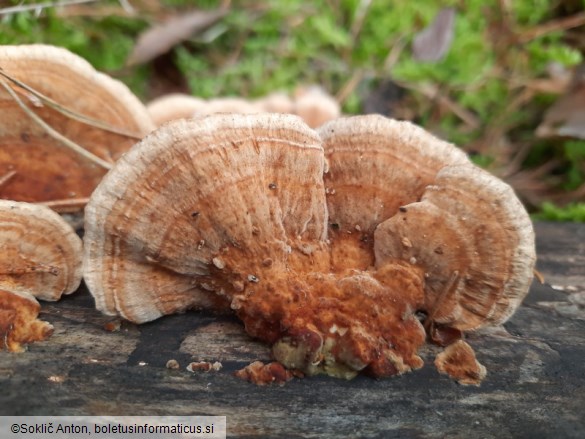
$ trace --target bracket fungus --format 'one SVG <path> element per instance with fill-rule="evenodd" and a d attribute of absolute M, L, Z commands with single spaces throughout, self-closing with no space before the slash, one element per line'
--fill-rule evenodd
<path fill-rule="evenodd" d="M 341 115 L 341 109 L 339 103 L 322 88 L 315 86 L 298 86 L 291 97 L 282 92 L 274 92 L 255 100 L 248 100 L 237 97 L 222 97 L 206 100 L 183 94 L 170 94 L 162 96 L 148 103 L 147 109 L 155 124 L 159 126 L 169 121 L 181 118 L 187 118 L 219 113 L 228 113 L 249 114 L 266 112 L 271 113 L 295 114 L 301 117 L 308 126 L 315 128 Z"/>
<path fill-rule="evenodd" d="M 47 323 L 36 320 L 41 307 L 35 298 L 50 301 L 58 300 L 62 295 L 72 293 L 79 287 L 82 276 L 82 242 L 71 227 L 56 213 L 47 207 L 33 204 L 4 200 L 0 200 L 0 243 L 2 250 L 0 257 L 0 348 L 5 347 L 13 352 L 22 350 L 22 344 L 45 339 L 52 333 L 52 326 Z"/>
<path fill-rule="evenodd" d="M 181 118 L 188 118 L 200 111 L 205 107 L 206 101 L 200 98 L 180 93 L 172 93 L 154 99 L 147 104 L 146 108 L 154 124 L 159 126 L 169 121 Z"/>
<path fill-rule="evenodd" d="M 0 189 L 0 198 L 32 202 L 79 199 L 88 197 L 115 160 L 154 127 L 145 108 L 126 86 L 104 74 L 95 71 L 91 65 L 81 58 L 62 48 L 44 45 L 22 45 L 18 46 L 0 46 L 0 177 L 11 175 Z"/>
<path fill-rule="evenodd" d="M 318 86 L 298 86 L 294 93 L 293 113 L 298 115 L 312 128 L 316 128 L 331 120 L 338 118 L 341 114 L 341 110 L 340 105 L 335 98 L 331 96 L 322 88 Z"/>
<path fill-rule="evenodd" d="M 428 335 L 447 344 L 459 339 L 462 331 L 502 323 L 511 315 L 529 289 L 535 257 L 534 238 L 529 217 L 509 186 L 473 165 L 460 150 L 413 125 L 372 115 L 337 119 L 314 131 L 296 116 L 273 114 L 244 115 L 226 114 L 172 122 L 156 130 L 123 156 L 94 192 L 86 209 L 84 277 L 100 311 L 140 323 L 187 309 L 234 310 L 249 334 L 271 345 L 274 358 L 288 369 L 351 378 L 361 371 L 377 377 L 397 375 L 423 366 L 417 352 Z M 464 366 L 447 370 L 467 370 Z"/>

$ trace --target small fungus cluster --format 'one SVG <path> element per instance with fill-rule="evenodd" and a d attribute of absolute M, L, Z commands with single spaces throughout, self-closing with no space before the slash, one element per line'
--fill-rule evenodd
<path fill-rule="evenodd" d="M 478 383 L 486 373 L 463 338 L 463 332 L 506 321 L 529 290 L 535 258 L 533 227 L 526 212 L 509 186 L 472 164 L 460 150 L 413 125 L 376 116 L 340 117 L 314 130 L 293 114 L 219 114 L 169 122 L 153 132 L 122 157 L 95 190 L 86 208 L 84 277 L 100 311 L 139 323 L 190 309 L 233 311 L 241 319 L 248 334 L 271 345 L 273 358 L 288 369 L 309 375 L 321 373 L 348 379 L 361 372 L 378 377 L 398 375 L 423 366 L 418 351 L 428 338 L 448 348 L 437 360 L 438 368 L 463 382 Z M 250 379 L 276 369 L 262 366 L 241 374 Z"/>
<path fill-rule="evenodd" d="M 292 96 L 279 92 L 272 93 L 262 98 L 254 100 L 232 97 L 217 98 L 206 100 L 188 95 L 180 94 L 165 95 L 152 101 L 147 105 L 147 109 L 154 123 L 158 126 L 169 121 L 181 118 L 187 118 L 218 113 L 234 113 L 243 114 L 268 113 L 295 114 L 299 116 L 312 128 L 316 128 L 327 122 L 340 116 L 341 110 L 338 102 L 321 88 L 316 86 L 309 87 L 301 86 L 295 90 Z"/>
<path fill-rule="evenodd" d="M 36 319 L 41 308 L 36 299 L 53 301 L 76 290 L 82 279 L 82 242 L 68 223 L 48 206 L 64 211 L 81 211 L 94 189 L 116 159 L 154 127 L 145 108 L 123 84 L 94 70 L 86 61 L 61 48 L 43 45 L 0 46 L 0 244 L 2 248 L 0 255 L 0 347 L 12 351 L 21 351 L 27 343 L 44 339 L 52 333 L 52 326 Z"/>
<path fill-rule="evenodd" d="M 255 108 L 230 110 L 231 101 L 202 102 L 194 98 L 178 97 L 150 104 L 148 111 L 120 84 L 94 71 L 87 63 L 61 49 L 33 45 L 28 48 L 0 47 L 0 110 L 12 119 L 0 135 L 0 197 L 36 202 L 90 197 L 85 210 L 83 276 L 100 312 L 140 323 L 191 309 L 232 312 L 240 318 L 248 334 L 272 346 L 273 364 L 254 363 L 237 375 L 259 383 L 284 382 L 295 376 L 323 374 L 350 379 L 360 372 L 379 377 L 399 375 L 423 366 L 419 350 L 427 339 L 446 348 L 434 361 L 439 370 L 466 384 L 478 384 L 487 373 L 463 338 L 465 331 L 502 324 L 514 313 L 530 287 L 535 259 L 534 232 L 526 210 L 508 185 L 472 164 L 463 152 L 412 124 L 375 116 L 339 117 L 339 109 L 331 104 L 320 120 L 308 116 L 315 108 L 306 97 L 275 95 L 247 104 Z M 47 336 L 51 327 L 36 321 L 38 306 L 30 294 L 44 298 L 55 284 L 56 296 L 73 291 L 79 283 L 81 244 L 72 230 L 59 229 L 71 244 L 41 228 L 34 241 L 24 239 L 29 219 L 13 219 L 30 208 L 13 201 L 4 203 L 12 216 L 0 216 L 0 240 L 9 250 L 0 262 L 0 333 L 4 334 L 4 346 L 16 351 L 20 344 Z M 60 218 L 46 208 L 42 207 L 52 228 Z M 148 134 L 157 122 L 197 113 L 196 117 L 171 120 Z M 332 99 L 321 94 L 317 101 L 331 103 Z M 176 111 L 164 114 L 163 103 Z M 66 65 L 75 73 L 62 73 Z M 58 61 L 48 61 L 52 51 Z"/>

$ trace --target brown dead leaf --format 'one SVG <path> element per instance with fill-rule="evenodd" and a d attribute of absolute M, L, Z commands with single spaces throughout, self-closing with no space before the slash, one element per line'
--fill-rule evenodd
<path fill-rule="evenodd" d="M 226 15 L 227 9 L 222 9 L 224 8 L 210 11 L 202 11 L 198 10 L 178 16 L 171 17 L 161 24 L 154 25 L 139 36 L 135 46 L 127 61 L 127 65 L 133 65 L 145 63 L 152 60 L 158 56 L 164 54 L 176 45 L 189 38 L 196 33 L 204 30 Z"/>
<path fill-rule="evenodd" d="M 558 167 L 561 163 L 557 160 L 549 160 L 535 169 L 524 169 L 506 177 L 504 181 L 511 186 L 526 205 L 534 207 L 541 206 L 543 202 L 551 200 L 555 194 L 560 194 L 560 192 L 554 189 L 560 183 L 560 179 L 550 177 L 552 171 Z"/>
<path fill-rule="evenodd" d="M 556 101 L 548 110 L 545 114 L 543 121 L 538 127 L 536 131 L 537 136 L 542 137 L 554 137 L 558 136 L 585 139 L 585 63 L 577 68 L 565 94 Z"/>
<path fill-rule="evenodd" d="M 413 56 L 416 60 L 430 62 L 435 62 L 441 60 L 449 50 L 453 38 L 455 17 L 455 9 L 451 8 L 442 8 L 439 12 L 433 22 L 422 31 L 415 35 L 412 46 Z"/>

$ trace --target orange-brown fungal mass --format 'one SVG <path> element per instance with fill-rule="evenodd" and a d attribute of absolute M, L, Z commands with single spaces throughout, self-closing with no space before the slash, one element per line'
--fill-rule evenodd
<path fill-rule="evenodd" d="M 0 245 L 3 249 L 0 253 L 0 288 L 11 291 L 24 292 L 43 300 L 56 301 L 64 294 L 69 294 L 76 290 L 81 282 L 82 272 L 82 242 L 71 227 L 56 213 L 44 206 L 5 200 L 0 200 Z"/>
<path fill-rule="evenodd" d="M 477 361 L 475 354 L 470 346 L 462 340 L 460 340 L 448 346 L 443 352 L 438 354 L 436 359 L 435 364 L 440 373 L 446 374 L 455 379 L 461 384 L 468 385 L 479 385 L 486 375 L 486 368 Z"/>
<path fill-rule="evenodd" d="M 24 345 L 37 341 L 42 341 L 49 337 L 53 332 L 53 327 L 48 323 L 36 319 L 40 311 L 40 306 L 33 296 L 26 293 L 13 292 L 0 289 L 0 350 L 5 349 L 12 352 L 20 352 L 24 350 Z"/>
<path fill-rule="evenodd" d="M 279 363 L 275 362 L 265 364 L 259 361 L 255 361 L 244 368 L 235 372 L 234 375 L 239 378 L 253 383 L 257 385 L 280 384 L 282 385 L 293 378 L 293 374 Z"/>
<path fill-rule="evenodd" d="M 0 67 L 2 71 L 0 78 L 0 177 L 11 175 L 0 187 L 0 198 L 31 202 L 87 198 L 111 165 L 140 138 L 154 128 L 145 108 L 126 86 L 120 82 L 95 71 L 86 61 L 64 49 L 45 45 L 24 45 L 20 46 L 0 46 Z M 68 147 L 55 135 L 65 137 L 93 156 L 93 160 Z M 66 111 L 58 111 L 53 103 Z M 79 120 L 78 116 L 84 117 L 85 121 Z M 43 124 L 49 127 L 51 134 Z"/>
<path fill-rule="evenodd" d="M 245 115 L 225 114 L 171 122 L 149 135 L 120 160 L 95 191 L 86 210 L 84 276 L 100 310 L 139 323 L 192 308 L 235 311 L 249 334 L 271 344 L 274 358 L 288 369 L 350 378 L 362 371 L 376 377 L 398 375 L 423 366 L 417 353 L 426 336 L 425 327 L 453 342 L 463 330 L 500 323 L 510 316 L 528 290 L 534 259 L 534 240 L 528 216 L 508 186 L 472 165 L 462 152 L 409 123 L 372 116 L 337 119 L 314 131 L 295 116 L 271 114 Z"/>

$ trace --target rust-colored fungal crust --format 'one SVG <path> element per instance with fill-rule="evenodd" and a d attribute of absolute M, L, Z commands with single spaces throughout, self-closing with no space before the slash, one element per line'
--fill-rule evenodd
<path fill-rule="evenodd" d="M 351 378 L 361 371 L 377 377 L 397 375 L 422 367 L 423 362 L 417 353 L 426 338 L 425 327 L 445 345 L 459 338 L 460 331 L 500 323 L 509 317 L 529 289 L 535 257 L 532 227 L 525 211 L 507 185 L 472 165 L 461 151 L 409 123 L 371 116 L 337 119 L 314 131 L 296 116 L 271 114 L 247 115 L 225 114 L 171 122 L 148 136 L 120 160 L 95 191 L 86 209 L 84 276 L 100 310 L 141 324 L 162 315 L 194 308 L 235 311 L 249 334 L 270 344 L 274 358 L 288 369 Z"/>
<path fill-rule="evenodd" d="M 24 345 L 37 341 L 42 341 L 49 337 L 53 332 L 53 327 L 48 323 L 37 319 L 40 309 L 40 305 L 33 296 L 26 293 L 9 291 L 0 289 L 0 350 L 5 349 L 12 352 L 20 352 L 24 351 Z"/>
<path fill-rule="evenodd" d="M 26 293 L 40 299 L 52 301 L 58 300 L 62 295 L 74 292 L 79 286 L 82 276 L 82 242 L 71 227 L 56 213 L 44 206 L 5 200 L 0 200 L 0 244 L 2 248 L 0 255 L 0 288 L 8 291 Z"/>
<path fill-rule="evenodd" d="M 145 108 L 126 86 L 120 82 L 95 71 L 89 63 L 64 49 L 45 45 L 23 45 L 19 46 L 0 46 L 0 67 L 4 73 L 34 89 L 67 109 L 113 128 L 141 137 L 153 129 L 153 125 Z M 106 172 L 105 168 L 67 147 L 31 118 L 4 87 L 0 87 L 0 177 L 7 175 L 11 176 L 0 188 L 0 198 L 34 202 L 88 197 Z M 2 84 L 8 86 L 25 105 L 55 131 L 69 139 L 107 163 L 112 163 L 136 142 L 136 138 L 128 137 L 81 122 L 59 112 L 28 91 L 2 77 Z"/>
<path fill-rule="evenodd" d="M 442 352 L 437 355 L 435 362 L 436 367 L 441 373 L 446 374 L 455 379 L 461 384 L 466 385 L 479 385 L 486 375 L 486 368 L 477 361 L 475 354 L 471 347 L 464 340 L 460 340 L 450 345 Z"/>
<path fill-rule="evenodd" d="M 260 386 L 272 384 L 277 384 L 282 385 L 291 380 L 294 376 L 292 372 L 286 369 L 280 363 L 274 362 L 266 364 L 259 361 L 255 361 L 244 368 L 235 372 L 234 375 L 239 378 L 253 383 Z"/>

